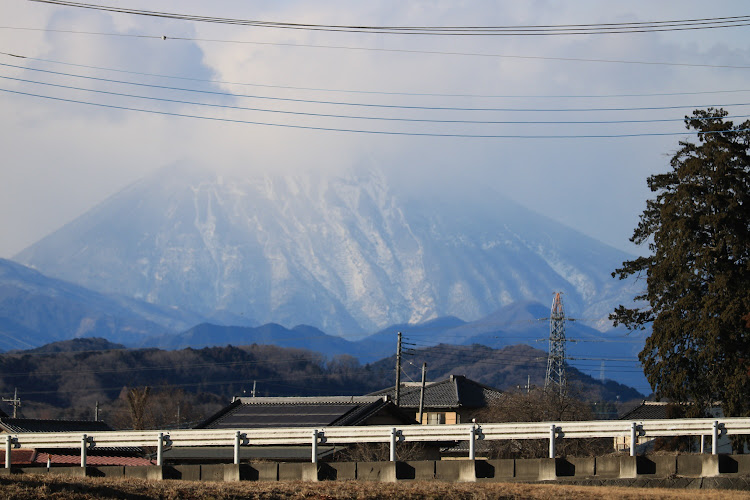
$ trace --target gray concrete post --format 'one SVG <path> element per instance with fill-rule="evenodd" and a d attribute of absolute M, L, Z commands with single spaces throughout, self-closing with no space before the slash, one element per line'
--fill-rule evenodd
<path fill-rule="evenodd" d="M 234 458 L 233 463 L 236 465 L 240 463 L 240 431 L 236 431 L 235 433 L 234 444 Z"/>
<path fill-rule="evenodd" d="M 9 434 L 6 437 L 6 445 L 5 464 L 5 468 L 10 470 L 11 466 L 11 456 L 12 442 L 12 438 Z"/>
<path fill-rule="evenodd" d="M 84 468 L 86 467 L 87 455 L 87 435 L 83 433 L 81 440 L 81 467 Z"/>
<path fill-rule="evenodd" d="M 714 421 L 712 427 L 712 455 L 717 455 L 718 451 L 718 437 L 719 423 L 718 421 Z"/>
<path fill-rule="evenodd" d="M 555 424 L 551 424 L 550 426 L 549 449 L 549 458 L 554 459 L 555 457 L 555 436 L 556 428 Z"/>
<path fill-rule="evenodd" d="M 637 423 L 632 421 L 631 426 L 630 449 L 630 456 L 636 456 L 636 451 L 635 453 L 636 448 L 637 436 Z"/>
<path fill-rule="evenodd" d="M 157 452 L 157 466 L 162 466 L 163 464 L 163 451 L 164 435 L 162 432 L 158 433 Z"/>
<path fill-rule="evenodd" d="M 318 435 L 318 431 L 317 429 L 312 432 L 312 453 L 311 460 L 312 458 L 312 463 L 317 463 L 317 445 Z"/>
<path fill-rule="evenodd" d="M 396 462 L 396 450 L 397 432 L 397 428 L 392 428 L 390 435 L 390 454 L 389 458 L 391 462 Z"/>

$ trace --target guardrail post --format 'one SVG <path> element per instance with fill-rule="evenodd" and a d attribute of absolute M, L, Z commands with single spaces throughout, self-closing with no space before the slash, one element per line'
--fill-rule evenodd
<path fill-rule="evenodd" d="M 318 435 L 318 431 L 317 429 L 313 431 L 312 436 L 312 463 L 317 463 L 317 445 Z"/>
<path fill-rule="evenodd" d="M 12 438 L 9 434 L 6 437 L 6 441 L 5 464 L 5 468 L 10 470 L 11 466 L 11 456 L 12 442 Z"/>
<path fill-rule="evenodd" d="M 632 421 L 631 425 L 630 446 L 630 456 L 636 456 L 637 431 L 637 423 Z"/>
<path fill-rule="evenodd" d="M 701 435 L 700 438 L 700 454 L 704 454 L 705 450 L 705 435 Z"/>
<path fill-rule="evenodd" d="M 157 452 L 157 461 L 156 465 L 158 466 L 162 466 L 163 462 L 163 451 L 164 435 L 162 432 L 158 433 Z"/>
<path fill-rule="evenodd" d="M 235 433 L 234 444 L 234 459 L 233 463 L 236 465 L 240 463 L 240 437 L 241 439 L 240 431 L 236 431 Z"/>
<path fill-rule="evenodd" d="M 718 451 L 718 445 L 719 425 L 719 421 L 717 420 L 713 422 L 712 429 L 712 455 L 717 455 Z"/>
<path fill-rule="evenodd" d="M 549 445 L 549 458 L 555 459 L 555 438 L 556 428 L 555 424 L 551 424 L 550 428 Z"/>
<path fill-rule="evenodd" d="M 391 429 L 390 438 L 390 454 L 389 458 L 391 462 L 396 462 L 396 448 L 397 434 L 397 430 L 395 427 Z"/>
<path fill-rule="evenodd" d="M 475 448 L 476 428 L 476 424 L 473 422 L 470 430 L 469 445 L 469 460 L 475 460 Z"/>
<path fill-rule="evenodd" d="M 83 433 L 81 440 L 81 467 L 84 468 L 86 467 L 87 459 L 87 435 Z"/>

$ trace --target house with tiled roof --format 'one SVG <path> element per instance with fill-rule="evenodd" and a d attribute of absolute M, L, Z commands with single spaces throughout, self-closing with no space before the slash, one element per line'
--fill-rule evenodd
<path fill-rule="evenodd" d="M 234 428 L 284 427 L 309 427 L 387 425 L 393 424 L 400 425 L 416 423 L 409 415 L 399 410 L 386 396 L 334 396 L 332 397 L 249 397 L 235 398 L 232 403 L 200 424 L 196 428 L 211 429 Z"/>
<path fill-rule="evenodd" d="M 450 375 L 447 379 L 425 383 L 422 424 L 454 424 L 470 422 L 474 414 L 502 397 L 502 391 L 469 379 L 462 375 Z M 422 390 L 421 383 L 408 382 L 401 384 L 399 398 L 399 408 L 405 411 L 409 411 L 418 420 L 418 415 Z M 395 401 L 395 386 L 371 394 L 371 396 L 386 396 Z"/>
<path fill-rule="evenodd" d="M 101 421 L 16 418 L 4 416 L 0 418 L 0 434 L 75 432 L 88 433 L 95 432 L 112 431 L 112 427 Z M 15 466 L 61 466 L 80 465 L 81 457 L 81 452 L 79 448 L 71 449 L 30 449 L 20 448 L 11 450 L 11 464 Z M 94 466 L 117 465 L 151 465 L 155 463 L 150 459 L 142 457 L 143 451 L 139 448 L 100 448 L 94 447 L 87 451 L 87 464 Z M 0 464 L 5 467 L 5 454 L 0 454 Z"/>
<path fill-rule="evenodd" d="M 198 429 L 240 429 L 282 427 L 327 427 L 381 425 L 417 425 L 410 414 L 399 409 L 385 396 L 333 396 L 328 397 L 237 397 L 230 404 L 198 425 Z M 164 460 L 172 463 L 209 462 L 231 462 L 233 449 L 225 447 L 175 447 L 164 451 Z M 310 461 L 311 446 L 248 446 L 240 448 L 240 460 L 265 460 Z M 324 459 L 345 448 L 320 444 L 317 449 L 319 458 Z"/>

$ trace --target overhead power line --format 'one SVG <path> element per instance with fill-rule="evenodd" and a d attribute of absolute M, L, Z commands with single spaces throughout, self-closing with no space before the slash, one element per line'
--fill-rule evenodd
<path fill-rule="evenodd" d="M 61 0 L 30 0 L 40 3 L 102 11 L 168 19 L 263 28 L 315 31 L 415 35 L 482 36 L 535 36 L 609 34 L 697 30 L 745 26 L 750 25 L 750 16 L 739 16 L 643 22 L 541 25 L 475 26 L 389 26 L 313 24 L 216 17 L 126 8 Z"/>
<path fill-rule="evenodd" d="M 334 105 L 356 107 L 394 109 L 442 111 L 502 112 L 543 112 L 547 113 L 566 112 L 600 112 L 623 111 L 648 111 L 663 110 L 749 106 L 750 102 L 744 103 L 698 104 L 663 106 L 606 107 L 541 108 L 495 107 L 428 106 L 367 103 L 363 102 L 291 98 L 250 94 L 243 94 L 151 84 L 146 83 L 89 76 L 0 63 L 0 66 L 10 67 L 32 71 L 96 81 L 130 85 L 141 87 L 196 93 L 201 94 L 266 100 L 298 103 Z"/>
<path fill-rule="evenodd" d="M 709 64 L 704 64 L 662 61 L 647 61 L 612 59 L 569 57 L 517 55 L 455 51 L 404 49 L 335 45 L 271 42 L 175 36 L 157 35 L 143 35 L 127 33 L 100 32 L 6 26 L 0 26 L 0 29 L 31 31 L 97 36 L 108 36 L 124 38 L 134 38 L 160 40 L 171 40 L 199 42 L 242 44 L 268 46 L 311 48 L 322 49 L 364 51 L 426 55 L 462 56 L 527 60 L 541 60 L 571 62 L 583 62 L 617 64 L 704 68 L 721 69 L 750 69 L 749 65 Z M 16 57 L 25 57 L 9 53 L 4 54 Z"/>
<path fill-rule="evenodd" d="M 561 134 L 557 135 L 529 134 L 479 134 L 457 133 L 406 132 L 387 130 L 370 130 L 346 128 L 311 126 L 285 123 L 275 123 L 197 115 L 138 108 L 70 99 L 0 88 L 0 92 L 70 103 L 166 116 L 189 118 L 209 121 L 306 130 L 363 134 L 395 136 L 471 138 L 482 139 L 587 139 L 610 138 L 622 138 L 668 136 L 684 136 L 702 134 L 710 134 L 742 132 L 750 131 L 750 129 L 739 129 L 704 132 L 685 131 L 677 132 L 642 132 L 619 134 Z"/>
<path fill-rule="evenodd" d="M 274 89 L 297 90 L 333 93 L 346 93 L 397 96 L 448 97 L 489 98 L 508 99 L 512 98 L 569 99 L 588 99 L 679 96 L 742 93 L 750 92 L 750 89 L 659 92 L 608 94 L 485 94 L 385 91 L 354 89 L 343 89 L 312 87 L 305 87 L 286 85 L 277 85 L 248 82 L 237 82 L 196 78 L 190 77 L 136 71 L 102 66 L 88 65 L 34 57 L 0 51 L 0 55 L 40 62 L 66 66 L 158 78 L 205 83 L 219 85 L 232 85 Z"/>
<path fill-rule="evenodd" d="M 683 118 L 648 119 L 636 120 L 524 120 L 480 120 L 446 119 L 409 118 L 364 116 L 318 113 L 271 109 L 239 106 L 172 99 L 85 88 L 32 80 L 4 76 L 0 75 L 0 79 L 3 79 L 72 90 L 161 102 L 226 109 L 303 116 L 348 119 L 382 121 L 388 121 L 416 123 L 467 124 L 483 124 L 492 125 L 503 124 L 526 125 L 549 124 L 557 125 L 622 124 L 633 124 L 675 122 L 683 122 Z M 725 116 L 724 119 L 749 118 L 750 115 Z"/>

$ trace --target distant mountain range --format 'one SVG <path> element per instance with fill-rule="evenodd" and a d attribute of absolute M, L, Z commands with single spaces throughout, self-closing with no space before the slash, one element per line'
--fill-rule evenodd
<path fill-rule="evenodd" d="M 328 334 L 312 326 L 300 325 L 290 328 L 271 323 L 256 327 L 212 324 L 208 319 L 175 309 L 166 309 L 132 299 L 98 293 L 60 280 L 50 278 L 14 262 L 0 259 L 0 350 L 28 349 L 52 342 L 73 339 L 90 351 L 98 348 L 88 337 L 102 337 L 132 347 L 156 347 L 164 349 L 198 348 L 211 346 L 265 344 L 306 349 L 329 356 L 351 355 L 363 363 L 373 362 L 392 355 L 396 348 L 396 332 L 403 331 L 406 347 L 425 348 L 439 344 L 458 345 L 481 344 L 495 349 L 524 343 L 545 350 L 549 333 L 548 308 L 531 301 L 514 303 L 476 321 L 467 322 L 453 316 L 443 317 L 417 324 L 396 324 L 357 340 L 349 340 Z M 568 346 L 569 363 L 597 378 L 618 380 L 647 392 L 647 384 L 635 360 L 643 344 L 643 336 L 624 337 L 621 331 L 602 333 L 579 320 L 567 323 Z"/>
<path fill-rule="evenodd" d="M 99 293 L 71 283 L 47 277 L 32 269 L 5 259 L 0 259 L 0 349 L 6 350 L 37 347 L 51 342 L 79 337 L 104 337 L 110 340 L 135 345 L 150 336 L 181 330 L 206 319 L 184 311 L 166 308 L 120 296 Z"/>
<path fill-rule="evenodd" d="M 449 315 L 474 321 L 518 301 L 550 302 L 554 291 L 563 291 L 568 311 L 581 317 L 599 319 L 593 326 L 604 331 L 609 327 L 605 319 L 616 304 L 629 302 L 634 294 L 627 284 L 611 278 L 610 272 L 630 256 L 532 212 L 483 186 L 431 193 L 428 181 L 418 189 L 393 188 L 377 171 L 338 177 L 308 175 L 233 177 L 170 166 L 141 180 L 15 256 L 15 260 L 42 272 L 106 294 L 128 297 L 170 310 L 174 308 L 220 324 L 255 326 L 272 322 L 284 325 L 307 324 L 350 340 L 397 323 L 416 324 Z"/>

